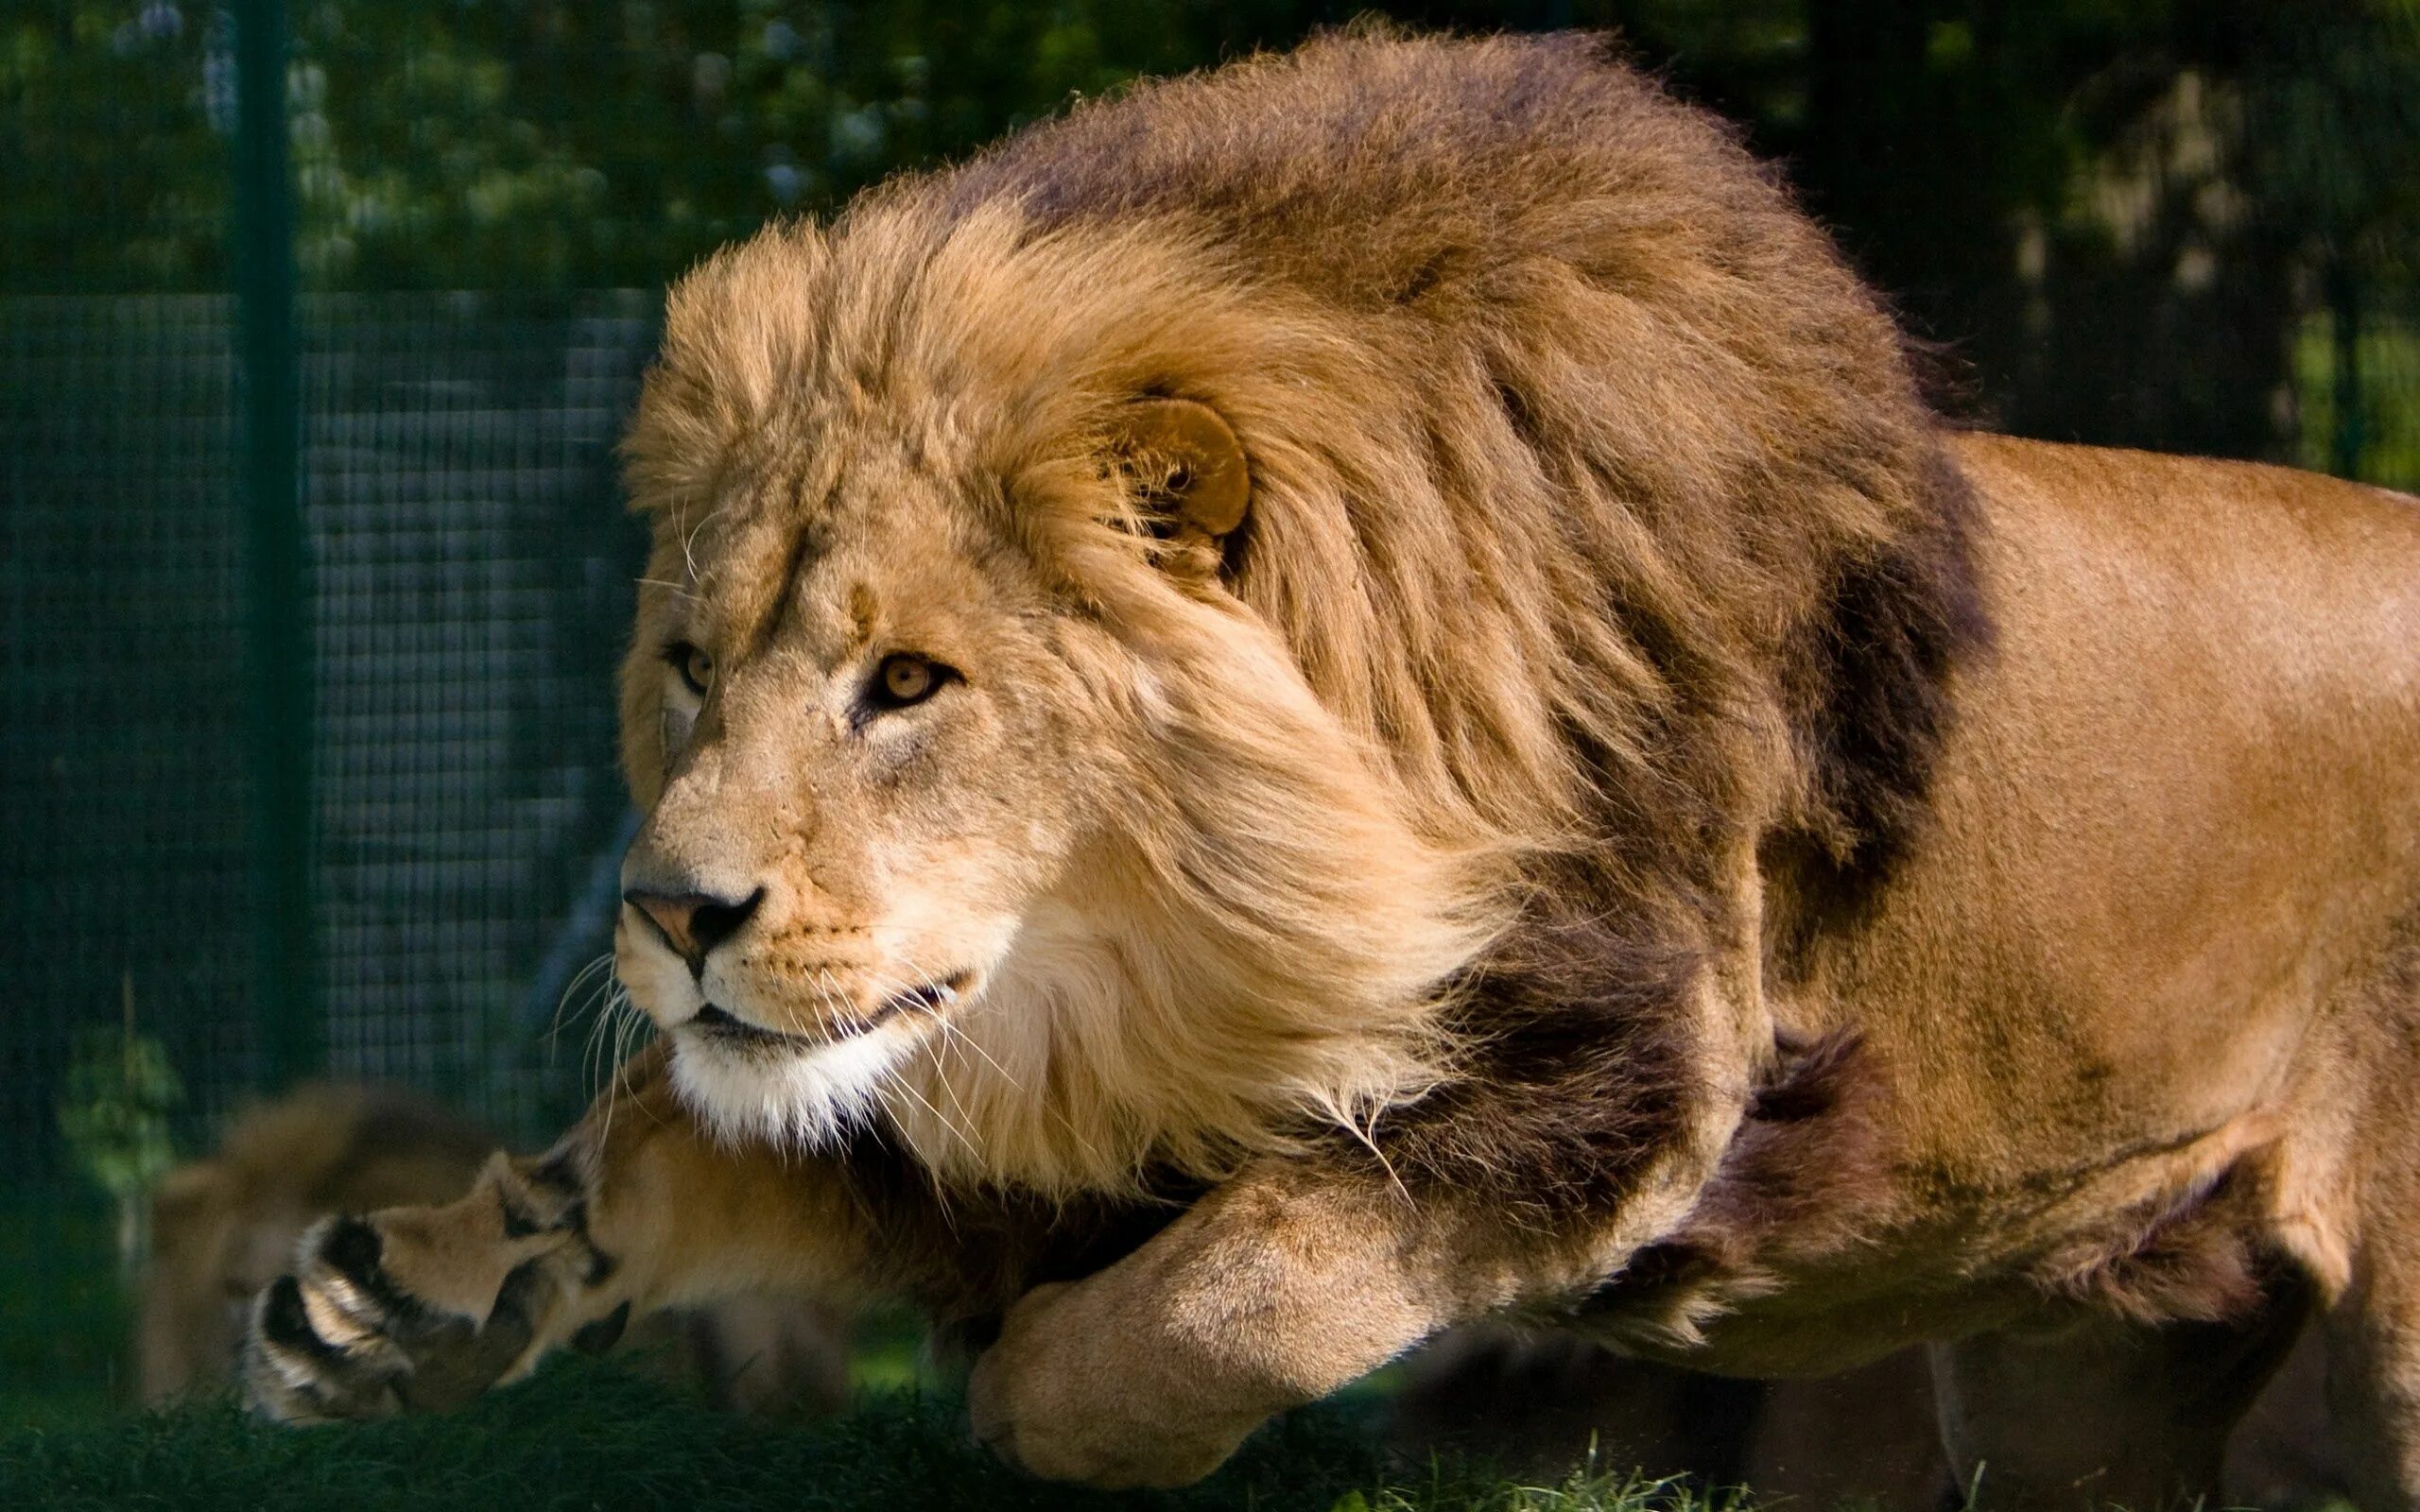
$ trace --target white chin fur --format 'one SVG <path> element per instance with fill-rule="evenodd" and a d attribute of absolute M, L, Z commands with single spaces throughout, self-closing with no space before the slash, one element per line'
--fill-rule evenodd
<path fill-rule="evenodd" d="M 768 1052 L 719 1047 L 693 1034 L 676 1033 L 670 1074 L 677 1093 L 720 1139 L 810 1148 L 828 1146 L 865 1123 L 878 1107 L 882 1083 L 915 1044 L 915 1036 L 891 1023 L 812 1051 Z"/>

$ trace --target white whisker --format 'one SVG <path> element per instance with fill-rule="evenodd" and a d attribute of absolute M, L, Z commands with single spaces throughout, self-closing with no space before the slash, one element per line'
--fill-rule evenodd
<path fill-rule="evenodd" d="M 936 1019 L 942 1025 L 946 1036 L 951 1036 L 980 1058 L 1017 1093 L 1024 1095 L 1026 1091 L 1021 1083 L 970 1034 L 944 1015 L 935 1014 Z"/>
<path fill-rule="evenodd" d="M 915 1089 L 907 1078 L 892 1071 L 888 1078 L 890 1084 L 913 1098 L 947 1132 L 964 1145 L 970 1154 L 980 1158 L 981 1144 L 975 1135 L 973 1120 L 945 1074 L 937 1079 L 959 1116 L 955 1122 Z M 876 976 L 877 996 L 886 1002 L 910 994 L 911 988 L 908 981 Z M 917 1009 L 943 1029 L 945 1044 L 949 1026 L 945 1013 L 918 998 Z M 921 971 L 912 971 L 922 988 L 947 995 L 948 989 Z"/>
<path fill-rule="evenodd" d="M 942 1032 L 944 1044 L 959 1044 L 982 1060 L 986 1066 L 1021 1098 L 1028 1096 L 1024 1084 L 947 1012 L 935 1006 L 924 1009 Z M 1063 1111 L 1054 1107 L 1049 1110 L 1071 1139 L 1098 1163 L 1099 1152 Z M 936 1057 L 940 1080 L 955 1105 L 964 1108 L 958 1096 L 954 1081 Z M 956 997 L 942 985 L 918 970 L 916 973 L 925 986 Z M 981 1156 L 980 1147 L 970 1142 L 969 1152 Z"/>

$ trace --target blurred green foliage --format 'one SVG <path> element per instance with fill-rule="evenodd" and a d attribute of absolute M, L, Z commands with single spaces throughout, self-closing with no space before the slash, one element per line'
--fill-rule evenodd
<path fill-rule="evenodd" d="M 1305 24 L 1289 8 L 1188 4 L 1161 9 L 1092 2 L 1034 6 L 922 0 L 878 5 L 748 0 L 444 0 L 427 5 L 305 0 L 289 7 L 293 59 L 287 84 L 301 223 L 298 255 L 306 283 L 333 288 L 652 285 L 700 253 L 782 211 L 825 209 L 891 169 L 962 152 L 1011 125 L 1148 70 L 1180 69 Z M 225 10 L 176 0 L 75 0 L 19 9 L 0 26 L 0 176 L 12 185 L 9 221 L 41 230 L 14 246 L 4 275 L 17 287 L 216 287 L 224 282 L 227 143 L 233 129 L 233 28 Z"/>
<path fill-rule="evenodd" d="M 826 209 L 884 172 L 961 153 L 1018 123 L 1142 73 L 1198 67 L 1255 47 L 1286 45 L 1353 10 L 1297 0 L 820 3 L 816 0 L 443 0 L 424 5 L 302 0 L 292 6 L 291 131 L 304 214 L 302 266 L 315 283 L 375 287 L 651 282 L 772 213 Z M 1988 260 L 2015 217 L 2091 217 L 2095 174 L 2189 114 L 2200 171 L 2269 215 L 2374 254 L 2408 244 L 2419 167 L 2420 5 L 2413 0 L 1580 0 L 1564 4 L 1409 4 L 1373 8 L 1417 25 L 1485 28 L 1566 25 L 1616 29 L 1683 88 L 1744 119 L 1763 148 L 1791 157 L 1817 200 L 1908 284 L 1933 282 L 1959 260 Z M 218 284 L 233 70 L 228 13 L 189 0 L 35 0 L 0 24 L 0 155 L 16 221 L 46 222 L 50 236 L 13 248 L 8 277 L 154 288 Z M 2201 102 L 2175 99 L 2190 77 Z"/>
<path fill-rule="evenodd" d="M 182 1084 L 160 1040 L 135 1030 L 130 987 L 124 1025 L 85 1030 L 69 1068 L 58 1111 L 61 1131 L 88 1177 L 111 1197 L 123 1201 L 146 1195 L 175 1162 L 168 1124 L 184 1096 Z"/>
<path fill-rule="evenodd" d="M 2343 333 L 2327 377 L 2335 435 L 2320 453 L 2348 470 L 2360 463 L 2360 360 L 2378 320 L 2405 322 L 2420 215 L 2420 0 L 1410 0 L 1374 9 L 1416 26 L 1610 28 L 1683 92 L 1732 115 L 1789 173 L 1922 335 L 1955 345 L 1979 409 L 2016 430 L 2221 453 L 2298 455 L 2301 334 L 2316 318 Z M 959 156 L 1006 129 L 1137 75 L 1201 66 L 1351 19 L 1358 8 L 1312 0 L 292 0 L 289 95 L 303 285 L 341 289 L 651 286 L 772 215 L 826 212 L 884 173 Z M 31 0 L 0 21 L 0 180 L 10 186 L 0 291 L 197 290 L 225 285 L 233 69 L 229 14 L 192 0 Z"/>
<path fill-rule="evenodd" d="M 118 1275 L 131 1285 L 148 1251 L 149 1199 L 153 1190 L 176 1161 L 169 1123 L 184 1099 L 184 1088 L 162 1040 L 137 1031 L 130 974 L 122 979 L 123 1021 L 117 1027 L 85 1029 L 68 1067 L 59 1108 L 60 1128 L 82 1171 L 116 1204 Z"/>

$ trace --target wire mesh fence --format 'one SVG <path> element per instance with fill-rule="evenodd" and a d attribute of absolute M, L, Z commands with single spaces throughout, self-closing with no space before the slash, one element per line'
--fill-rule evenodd
<path fill-rule="evenodd" d="M 312 942 L 311 1072 L 421 1085 L 523 1137 L 577 1108 L 585 1082 L 579 1026 L 549 1034 L 569 978 L 605 947 L 613 869 L 626 802 L 614 764 L 610 686 L 640 546 L 616 502 L 610 445 L 653 336 L 653 295 L 319 294 L 299 301 L 302 518 L 309 572 L 310 679 L 308 918 L 268 923 Z M 0 300 L 0 577 L 16 717 L 0 725 L 1 867 L 21 947 L 0 954 L 0 996 L 15 1006 L 0 1038 L 0 1113 L 20 1227 L 55 1237 L 25 1261 L 71 1289 L 110 1273 L 91 1225 L 75 1221 L 83 1184 L 58 1132 L 62 1089 L 96 1026 L 128 1025 L 160 1042 L 187 1093 L 170 1126 L 176 1147 L 191 1152 L 266 1075 L 255 971 L 259 860 L 246 670 L 246 597 L 233 301 L 208 295 Z"/>
<path fill-rule="evenodd" d="M 78 1060 L 129 1026 L 158 1043 L 182 1089 L 164 1138 L 191 1153 L 245 1096 L 298 1072 L 413 1082 L 520 1137 L 538 1135 L 583 1098 L 582 1022 L 549 1036 L 564 992 L 608 934 L 627 803 L 614 764 L 611 686 L 642 542 L 618 506 L 611 449 L 652 342 L 664 279 L 766 216 L 826 207 L 888 169 L 953 152 L 1138 70 L 1194 66 L 1340 18 L 1326 5 L 858 6 L 821 0 L 441 6 L 33 0 L 0 16 L 0 875 L 14 939 L 0 954 L 0 1397 L 10 1402 L 103 1390 L 121 1348 L 106 1204 L 60 1123 Z M 2153 2 L 2073 7 L 2027 32 L 1983 0 L 1605 0 L 1601 3 L 1403 8 L 1410 19 L 1474 26 L 1617 23 L 1678 87 L 1739 115 L 1924 330 L 1974 369 L 1977 408 L 2037 435 L 2215 450 L 2420 486 L 2420 315 L 2409 236 L 2420 167 L 2420 48 L 2407 6 L 2225 7 L 2233 32 Z"/>
<path fill-rule="evenodd" d="M 655 300 L 641 292 L 570 295 L 325 295 L 301 301 L 303 517 L 310 564 L 315 920 L 319 966 L 326 1070 L 445 1084 L 509 1120 L 532 1110 L 518 1068 L 492 1067 L 492 1048 L 544 1028 L 553 1005 L 534 968 L 595 943 L 593 915 L 576 906 L 621 823 L 608 689 L 640 542 L 616 507 L 610 446 L 651 342 Z M 244 726 L 242 508 L 233 478 L 233 311 L 222 297 L 10 299 L 0 305 L 0 446 L 9 488 L 0 580 L 18 658 L 10 688 L 23 715 L 0 732 L 0 770 L 12 813 L 0 845 L 24 938 L 55 943 L 0 957 L 0 993 L 30 1008 L 6 1044 L 0 1100 L 17 1148 L 41 1151 L 76 1024 L 119 1018 L 130 993 L 138 1022 L 166 1040 L 205 1119 L 260 1078 L 249 997 L 251 843 Z M 557 937 L 575 919 L 590 937 Z"/>

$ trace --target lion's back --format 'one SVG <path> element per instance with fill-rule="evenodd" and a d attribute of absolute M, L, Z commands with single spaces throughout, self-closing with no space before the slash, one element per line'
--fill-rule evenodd
<path fill-rule="evenodd" d="M 1828 249 L 1792 212 L 1774 180 L 1716 118 L 1678 103 L 1612 54 L 1604 39 L 1579 34 L 1462 40 L 1359 28 L 1211 72 L 1142 85 L 1019 134 L 947 176 L 947 198 L 959 210 L 1012 198 L 1035 226 L 1141 219 L 1184 221 L 1210 234 L 1253 273 L 1311 287 L 1342 304 L 1392 305 L 1544 251 L 1585 265 L 1636 254 L 1661 232 L 1692 243 L 1671 255 L 1703 255 L 1692 232 L 1714 229 L 1709 208 L 1757 221 L 1755 236 L 1723 225 L 1734 256 L 1753 257 L 1754 240 L 1782 240 L 1828 260 Z"/>

